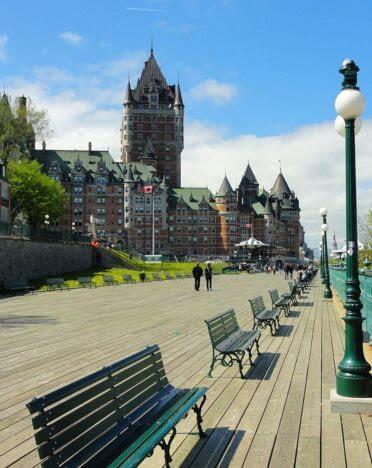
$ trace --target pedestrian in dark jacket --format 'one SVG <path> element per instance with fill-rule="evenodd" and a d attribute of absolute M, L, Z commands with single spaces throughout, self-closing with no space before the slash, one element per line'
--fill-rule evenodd
<path fill-rule="evenodd" d="M 212 290 L 212 270 L 211 263 L 209 262 L 207 262 L 204 274 L 205 274 L 207 290 Z"/>
<path fill-rule="evenodd" d="M 200 287 L 200 279 L 202 275 L 203 277 L 203 271 L 199 264 L 200 263 L 196 263 L 196 266 L 193 268 L 192 273 L 195 280 L 195 290 L 198 291 L 199 291 Z"/>

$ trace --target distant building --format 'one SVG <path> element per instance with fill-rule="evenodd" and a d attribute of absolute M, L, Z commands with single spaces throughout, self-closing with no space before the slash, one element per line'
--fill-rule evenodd
<path fill-rule="evenodd" d="M 108 151 L 93 150 L 90 142 L 87 150 L 59 150 L 47 149 L 44 143 L 42 150 L 31 149 L 31 156 L 41 162 L 45 171 L 54 179 L 60 181 L 69 195 L 69 205 L 64 216 L 55 224 L 54 229 L 71 230 L 74 224 L 75 231 L 81 234 L 89 234 L 91 215 L 96 219 L 97 237 L 114 243 L 120 242 L 145 254 L 151 254 L 154 246 L 155 253 L 201 258 L 217 256 L 230 257 L 237 251 L 236 244 L 253 236 L 268 245 L 266 255 L 281 255 L 288 258 L 300 258 L 300 248 L 304 256 L 304 232 L 300 222 L 300 202 L 280 171 L 269 193 L 260 186 L 249 163 L 238 186 L 234 190 L 225 174 L 219 189 L 215 194 L 205 187 L 181 187 L 181 155 L 183 147 L 184 106 L 179 85 L 168 85 L 151 51 L 134 91 L 128 82 L 125 93 L 123 117 L 121 128 L 121 162 L 115 162 Z"/>

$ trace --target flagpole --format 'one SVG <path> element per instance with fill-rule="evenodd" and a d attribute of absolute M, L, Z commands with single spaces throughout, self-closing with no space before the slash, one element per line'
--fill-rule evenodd
<path fill-rule="evenodd" d="M 154 213 L 154 186 L 152 189 L 152 255 L 155 255 L 155 230 Z"/>

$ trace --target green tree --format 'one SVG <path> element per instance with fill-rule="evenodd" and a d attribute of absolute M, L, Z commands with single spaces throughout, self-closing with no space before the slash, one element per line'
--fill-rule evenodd
<path fill-rule="evenodd" d="M 49 121 L 46 110 L 40 111 L 36 109 L 30 98 L 19 97 L 12 101 L 4 94 L 0 100 L 0 156 L 6 166 L 10 159 L 17 159 L 29 150 L 34 147 L 36 138 L 46 139 L 52 136 L 53 132 L 49 126 Z M 28 100 L 28 105 L 25 104 Z"/>
<path fill-rule="evenodd" d="M 11 197 L 11 219 L 13 222 L 18 215 L 22 214 L 29 225 L 36 226 L 43 226 L 46 214 L 50 216 L 50 221 L 56 221 L 62 216 L 66 209 L 68 197 L 64 189 L 60 183 L 52 179 L 41 171 L 41 165 L 37 161 L 21 160 L 12 160 L 8 162 L 7 177 L 11 185 L 10 189 Z"/>

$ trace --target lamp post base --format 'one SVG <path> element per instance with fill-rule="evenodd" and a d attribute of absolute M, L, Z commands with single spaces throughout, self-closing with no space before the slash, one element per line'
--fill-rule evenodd
<path fill-rule="evenodd" d="M 332 292 L 329 286 L 325 286 L 324 290 L 323 295 L 324 298 L 331 299 L 333 296 Z"/>
<path fill-rule="evenodd" d="M 353 398 L 359 398 L 370 399 L 372 405 L 372 378 L 371 374 L 365 376 L 348 374 L 341 372 L 339 372 L 336 377 L 336 391 L 338 396 L 342 397 Z"/>

